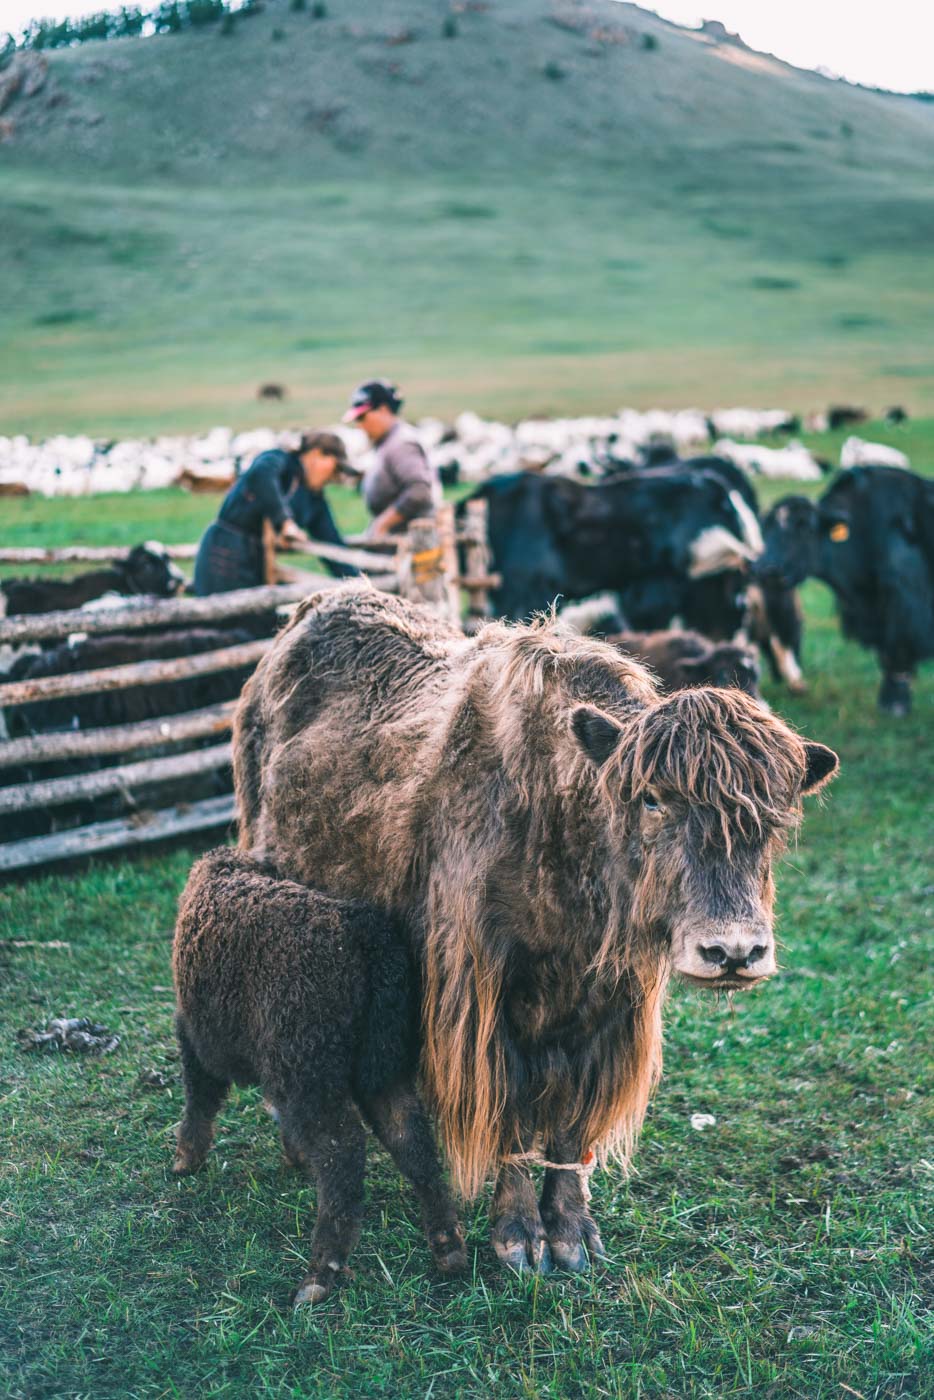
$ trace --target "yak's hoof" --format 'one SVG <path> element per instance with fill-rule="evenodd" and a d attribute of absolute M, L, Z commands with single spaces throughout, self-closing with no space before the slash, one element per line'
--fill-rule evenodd
<path fill-rule="evenodd" d="M 493 1232 L 493 1246 L 501 1262 L 518 1273 L 531 1272 L 546 1274 L 552 1272 L 553 1266 L 550 1247 L 540 1222 L 508 1218 L 497 1222 Z"/>
<path fill-rule="evenodd" d="M 881 712 L 895 718 L 905 718 L 911 711 L 911 678 L 901 675 L 887 675 L 883 678 L 878 697 L 878 706 Z"/>
<path fill-rule="evenodd" d="M 346 1273 L 336 1261 L 329 1261 L 326 1266 L 317 1269 L 306 1277 L 296 1291 L 292 1300 L 294 1309 L 303 1306 L 313 1306 L 327 1299 L 334 1290 L 341 1278 Z"/>
<path fill-rule="evenodd" d="M 196 1173 L 203 1166 L 207 1153 L 198 1153 L 188 1148 L 178 1147 L 176 1152 L 171 1171 L 174 1176 L 183 1177 Z"/>
<path fill-rule="evenodd" d="M 468 1266 L 468 1259 L 462 1232 L 458 1226 L 451 1230 L 430 1235 L 429 1242 L 435 1264 L 441 1274 L 452 1276 L 465 1272 Z"/>
<path fill-rule="evenodd" d="M 296 1291 L 293 1302 L 295 1308 L 307 1305 L 315 1305 L 325 1300 L 333 1290 L 333 1284 L 329 1287 L 319 1281 L 313 1280 L 303 1283 Z"/>
<path fill-rule="evenodd" d="M 549 1243 L 555 1267 L 571 1272 L 580 1273 L 586 1272 L 597 1263 L 606 1260 L 606 1255 L 602 1240 L 595 1224 L 588 1219 L 579 1223 L 565 1220 L 563 1229 L 557 1225 L 549 1232 Z"/>
<path fill-rule="evenodd" d="M 282 1139 L 281 1143 L 283 1163 L 289 1168 L 296 1169 L 302 1167 L 302 1160 L 300 1152 L 284 1139 Z"/>

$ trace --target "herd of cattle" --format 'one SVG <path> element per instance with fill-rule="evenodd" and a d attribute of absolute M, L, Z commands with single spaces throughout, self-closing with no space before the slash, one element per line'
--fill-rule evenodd
<path fill-rule="evenodd" d="M 862 466 L 841 471 L 816 504 L 802 496 L 787 496 L 761 515 L 753 485 L 731 462 L 715 457 L 696 457 L 626 472 L 590 486 L 529 473 L 500 479 L 479 488 L 488 501 L 490 540 L 495 566 L 503 580 L 493 599 L 498 614 L 519 619 L 548 606 L 555 597 L 572 601 L 608 591 L 615 594 L 624 624 L 640 631 L 666 629 L 676 620 L 716 643 L 747 636 L 758 643 L 776 677 L 795 689 L 803 688 L 801 664 L 802 619 L 796 588 L 808 577 L 820 578 L 834 590 L 845 634 L 876 652 L 884 675 L 878 704 L 886 712 L 901 716 L 909 710 L 911 680 L 920 661 L 934 653 L 934 483 L 911 472 L 884 466 Z"/>
<path fill-rule="evenodd" d="M 878 706 L 890 715 L 905 715 L 910 708 L 912 679 L 920 662 L 934 654 L 934 482 L 903 469 L 871 464 L 840 471 L 817 501 L 791 494 L 761 513 L 753 481 L 730 461 L 710 454 L 618 470 L 591 484 L 532 471 L 496 476 L 472 493 L 486 498 L 492 566 L 500 581 L 491 596 L 495 615 L 523 621 L 557 603 L 571 628 L 604 636 L 621 651 L 648 662 L 669 691 L 697 685 L 732 686 L 757 695 L 760 653 L 777 678 L 796 691 L 806 687 L 801 664 L 802 616 L 797 590 L 807 577 L 821 579 L 833 589 L 844 634 L 876 653 L 883 673 Z M 272 615 L 216 625 L 85 636 L 0 650 L 0 681 L 17 681 L 214 650 L 273 633 L 277 619 Z M 218 704 L 238 695 L 251 667 L 90 694 L 37 699 L 0 711 L 7 737 L 125 724 Z M 114 594 L 173 596 L 185 586 L 183 577 L 158 544 L 132 548 L 124 561 L 65 580 L 9 579 L 0 584 L 0 615 L 105 605 Z M 55 770 L 0 770 L 2 784 L 72 771 L 64 762 Z M 215 772 L 196 796 L 210 795 L 229 778 Z M 98 819 L 103 812 L 96 806 L 81 819 Z"/>
<path fill-rule="evenodd" d="M 749 475 L 814 482 L 832 467 L 796 441 L 777 442 L 776 434 L 794 434 L 803 427 L 800 418 L 783 410 L 723 409 L 708 415 L 694 409 L 676 411 L 621 409 L 614 415 L 556 419 L 536 416 L 512 425 L 482 418 L 465 410 L 450 424 L 435 418 L 422 418 L 413 429 L 445 483 L 477 483 L 526 469 L 589 480 L 668 455 L 683 456 L 703 450 L 731 460 Z M 102 442 L 86 436 L 56 436 L 34 444 L 26 436 L 0 437 L 0 495 L 81 495 L 155 489 L 179 484 L 193 490 L 224 489 L 258 453 L 276 447 L 293 448 L 297 439 L 293 431 L 262 428 L 236 433 L 228 427 L 217 427 L 205 434 Z M 867 464 L 908 467 L 908 458 L 896 449 L 852 436 L 842 445 L 840 467 Z M 837 406 L 804 422 L 806 428 L 856 426 L 868 417 L 865 409 Z M 364 467 L 370 445 L 363 431 L 339 423 L 332 429 L 343 437 L 351 460 Z M 886 413 L 890 422 L 904 421 L 905 410 L 893 407 Z"/>

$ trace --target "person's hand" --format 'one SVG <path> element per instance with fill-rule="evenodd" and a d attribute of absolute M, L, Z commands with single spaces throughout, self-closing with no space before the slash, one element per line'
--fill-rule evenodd
<path fill-rule="evenodd" d="M 403 522 L 403 517 L 395 507 L 390 506 L 372 521 L 366 532 L 365 538 L 374 541 L 384 539 L 395 526 Z"/>
<path fill-rule="evenodd" d="M 287 517 L 280 529 L 278 539 L 279 544 L 285 547 L 291 544 L 309 544 L 309 535 L 293 520 Z"/>

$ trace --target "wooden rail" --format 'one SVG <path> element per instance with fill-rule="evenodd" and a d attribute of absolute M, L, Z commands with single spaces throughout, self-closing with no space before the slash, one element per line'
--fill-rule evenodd
<path fill-rule="evenodd" d="M 0 768 L 15 765 L 30 765 L 58 760 L 128 753 L 138 750 L 214 736 L 229 732 L 237 702 L 232 700 L 215 706 L 177 715 L 130 724 L 56 733 L 32 735 L 0 743 Z"/>
<path fill-rule="evenodd" d="M 144 822 L 137 816 L 99 823 L 0 845 L 0 872 L 6 873 L 73 857 L 85 857 L 103 852 L 137 846 L 223 826 L 229 826 L 236 818 L 235 800 L 231 794 L 154 812 Z"/>
<path fill-rule="evenodd" d="M 231 744 L 225 743 L 204 749 L 105 769 L 6 788 L 0 788 L 0 814 L 19 812 L 96 797 L 115 792 L 126 792 L 146 784 L 193 776 L 229 766 L 231 759 Z"/>
<path fill-rule="evenodd" d="M 0 564 L 43 565 L 74 562 L 105 563 L 126 558 L 128 552 L 125 546 L 69 546 L 65 547 L 0 547 Z M 286 552 L 299 552 L 353 564 L 360 558 L 366 561 L 356 566 L 369 569 L 381 554 L 388 564 L 397 547 L 397 541 L 376 540 L 370 541 L 356 537 L 348 537 L 347 547 L 314 541 L 307 546 L 290 544 Z M 170 559 L 183 561 L 195 559 L 199 543 L 161 545 Z"/>
<path fill-rule="evenodd" d="M 126 547 L 111 546 L 107 547 L 70 546 L 66 547 L 30 547 L 0 548 L 0 564 L 40 565 L 44 564 L 77 562 L 100 563 L 126 559 L 128 552 Z M 170 559 L 191 560 L 197 555 L 198 544 L 161 545 Z"/>
<path fill-rule="evenodd" d="M 350 565 L 364 572 L 372 573 L 378 569 L 385 572 L 393 567 L 396 550 L 391 553 L 379 552 L 372 552 L 362 548 L 351 548 L 313 540 L 306 544 L 290 542 L 284 553 L 296 553 Z"/>
<path fill-rule="evenodd" d="M 92 635 L 211 622 L 274 611 L 281 604 L 297 601 L 313 592 L 338 586 L 339 581 L 322 575 L 308 573 L 296 583 L 238 590 L 209 596 L 154 601 L 150 598 L 128 601 L 125 605 L 111 609 L 82 609 L 16 616 L 0 619 L 0 643 L 60 639 L 74 633 Z"/>
<path fill-rule="evenodd" d="M 44 677 L 0 684 L 0 706 L 21 705 L 35 701 L 121 690 L 136 686 L 182 680 L 256 663 L 272 645 L 274 639 L 268 638 L 195 655 L 163 660 L 147 661 L 76 673 Z"/>

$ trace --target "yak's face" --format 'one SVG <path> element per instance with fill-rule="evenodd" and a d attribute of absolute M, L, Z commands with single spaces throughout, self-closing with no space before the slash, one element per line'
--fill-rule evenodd
<path fill-rule="evenodd" d="M 756 652 L 750 647 L 727 643 L 716 645 L 696 658 L 692 658 L 682 663 L 686 678 L 696 684 L 703 684 L 721 688 L 736 688 L 759 699 L 759 666 Z"/>
<path fill-rule="evenodd" d="M 633 885 L 633 904 L 655 933 L 669 942 L 673 970 L 692 983 L 715 988 L 747 987 L 775 972 L 776 964 L 773 922 L 772 856 L 778 843 L 767 835 L 750 839 L 737 831 L 727 847 L 717 814 L 700 809 L 676 792 L 650 787 L 632 804 L 626 853 Z"/>
<path fill-rule="evenodd" d="M 673 969 L 690 982 L 712 988 L 747 988 L 775 971 L 772 863 L 798 813 L 801 795 L 821 787 L 837 769 L 837 756 L 820 744 L 806 743 L 743 692 L 708 689 L 681 691 L 649 707 L 627 725 L 588 705 L 573 711 L 572 727 L 580 745 L 599 768 L 598 789 L 610 806 L 609 843 L 631 932 L 668 943 Z"/>
<path fill-rule="evenodd" d="M 763 519 L 764 553 L 754 566 L 754 576 L 767 583 L 789 588 L 797 587 L 818 570 L 819 520 L 818 507 L 804 496 L 790 496 L 776 503 Z"/>
<path fill-rule="evenodd" d="M 158 541 L 148 541 L 131 549 L 125 564 L 125 572 L 130 585 L 135 593 L 142 595 L 171 596 L 178 593 L 185 585 L 185 575 L 171 562 L 164 547 Z"/>

